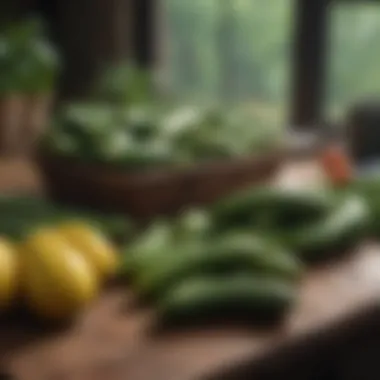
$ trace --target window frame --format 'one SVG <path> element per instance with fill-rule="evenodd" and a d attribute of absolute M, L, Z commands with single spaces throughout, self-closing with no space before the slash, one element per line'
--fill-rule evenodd
<path fill-rule="evenodd" d="M 323 97 L 324 93 L 326 76 L 326 65 L 327 37 L 329 29 L 328 20 L 328 7 L 331 1 L 327 0 L 310 1 L 306 0 L 296 0 L 295 5 L 295 23 L 294 48 L 292 60 L 292 95 L 290 123 L 294 127 L 298 129 L 309 129 L 314 128 L 322 122 Z"/>
<path fill-rule="evenodd" d="M 330 31 L 329 8 L 332 5 L 342 3 L 355 3 L 359 4 L 370 3 L 376 3 L 380 4 L 379 0 L 296 0 L 296 17 L 295 40 L 292 65 L 293 69 L 293 79 L 292 77 L 293 90 L 291 108 L 291 124 L 295 127 L 301 129 L 312 129 L 322 125 L 325 122 L 329 122 L 329 120 L 324 120 L 323 107 L 327 77 L 326 69 L 328 57 L 328 36 Z"/>
<path fill-rule="evenodd" d="M 295 0 L 295 21 L 294 38 L 291 67 L 291 95 L 289 124 L 297 129 L 312 129 L 323 123 L 323 104 L 326 81 L 327 47 L 329 28 L 329 21 L 328 8 L 332 3 L 352 3 L 379 2 L 379 0 Z M 160 60 L 159 26 L 161 21 L 160 6 L 161 0 L 113 0 L 105 3 L 101 0 L 97 0 L 107 11 L 96 23 L 86 19 L 85 23 L 91 25 L 92 37 L 103 31 L 107 36 L 109 43 L 106 47 L 92 47 L 97 51 L 90 54 L 87 44 L 82 40 L 83 50 L 82 54 L 89 66 L 94 66 L 94 71 L 99 65 L 98 61 L 94 63 L 93 54 L 100 63 L 112 59 L 132 57 L 139 64 L 144 67 L 153 68 L 156 62 Z M 71 94 L 85 91 L 91 81 L 89 77 L 80 87 L 78 83 L 79 74 L 73 64 L 72 72 L 68 73 L 66 83 L 70 84 L 67 93 Z M 67 44 L 77 40 L 77 33 L 81 25 L 67 36 L 67 28 L 62 26 L 71 25 L 67 16 L 66 20 L 61 20 L 61 26 L 55 26 L 65 37 Z M 68 8 L 65 4 L 60 6 L 58 18 L 62 19 L 62 7 Z M 128 14 L 127 21 L 120 10 L 124 9 Z M 71 17 L 76 11 L 71 9 L 67 14 Z M 57 4 L 62 4 L 56 0 L 50 0 Z M 89 0 L 83 7 L 89 7 Z M 65 55 L 71 56 L 68 50 Z"/>
<path fill-rule="evenodd" d="M 358 0 L 295 0 L 295 17 L 294 44 L 291 67 L 292 73 L 292 88 L 290 108 L 290 124 L 297 129 L 306 129 L 313 128 L 322 122 L 323 94 L 324 96 L 327 37 L 329 28 L 328 21 L 328 7 L 331 1 L 360 1 Z M 133 29 L 134 37 L 134 54 L 137 62 L 146 67 L 153 67 L 157 57 L 156 50 L 158 43 L 156 38 L 155 27 L 159 18 L 159 1 L 149 0 L 132 0 L 134 4 L 135 18 L 136 22 Z"/>

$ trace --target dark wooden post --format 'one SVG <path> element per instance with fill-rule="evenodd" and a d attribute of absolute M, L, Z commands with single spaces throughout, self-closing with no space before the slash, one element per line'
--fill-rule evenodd
<path fill-rule="evenodd" d="M 36 0 L 35 11 L 42 14 L 48 23 L 51 34 L 60 51 L 63 62 L 63 72 L 59 94 L 61 98 L 73 98 L 85 96 L 90 92 L 94 78 L 103 67 L 111 62 L 127 58 L 131 52 L 131 0 Z"/>
<path fill-rule="evenodd" d="M 87 95 L 96 76 L 103 67 L 111 62 L 124 59 L 129 55 L 131 47 L 131 36 L 130 27 L 131 23 L 130 0 L 67 0 L 65 1 L 57 1 L 57 38 L 63 54 L 65 70 L 62 83 L 61 90 L 63 97 L 74 97 Z"/>
<path fill-rule="evenodd" d="M 321 122 L 325 79 L 326 51 L 326 47 L 328 34 L 328 10 L 329 0 L 296 0 L 296 15 L 295 44 L 293 74 L 293 98 L 291 114 L 291 122 L 294 127 L 301 128 L 307 128 L 312 127 Z"/>
<path fill-rule="evenodd" d="M 157 36 L 158 12 L 159 0 L 133 0 L 133 33 L 132 31 L 133 39 L 133 56 L 136 63 L 143 67 L 152 67 L 156 61 L 157 53 L 156 49 L 159 44 Z"/>

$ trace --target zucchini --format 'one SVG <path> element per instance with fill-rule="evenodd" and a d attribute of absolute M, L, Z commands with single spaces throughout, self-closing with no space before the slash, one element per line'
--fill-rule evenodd
<path fill-rule="evenodd" d="M 173 233 L 171 225 L 163 220 L 157 220 L 142 234 L 126 248 L 123 257 L 123 263 L 121 267 L 121 274 L 126 275 L 131 275 L 135 276 L 139 273 L 146 271 L 156 263 L 161 261 L 161 257 L 167 254 L 173 244 Z"/>
<path fill-rule="evenodd" d="M 39 197 L 29 196 L 10 196 L 2 195 L 0 198 L 0 216 L 8 216 L 17 215 L 26 216 L 30 215 L 35 216 L 46 215 L 50 215 L 55 212 L 57 208 L 55 204 L 49 202 L 44 199 Z"/>
<path fill-rule="evenodd" d="M 308 223 L 317 219 L 329 211 L 333 206 L 334 202 L 329 192 L 305 190 L 283 189 L 266 186 L 262 186 L 247 190 L 224 199 L 216 203 L 212 208 L 212 213 L 215 224 L 220 228 L 233 228 L 241 226 L 248 226 L 257 227 L 274 230 L 279 229 L 290 229 Z"/>
<path fill-rule="evenodd" d="M 197 209 L 189 209 L 174 221 L 174 238 L 180 242 L 184 240 L 191 239 L 201 239 L 205 237 L 210 232 L 211 228 L 211 220 L 209 214 L 205 210 Z"/>
<path fill-rule="evenodd" d="M 360 194 L 364 196 L 368 195 L 372 196 L 376 196 L 376 194 L 379 198 L 380 184 L 380 176 L 371 175 L 367 175 L 362 177 L 356 178 L 348 186 L 349 190 L 353 191 Z"/>
<path fill-rule="evenodd" d="M 33 227 L 40 225 L 44 221 L 51 220 L 54 215 L 56 215 L 57 209 L 54 205 L 46 201 L 42 198 L 24 195 L 22 196 L 8 196 L 4 195 L 0 197 L 0 234 L 15 239 L 19 239 L 29 232 Z"/>
<path fill-rule="evenodd" d="M 362 197 L 366 200 L 369 205 L 371 213 L 371 223 L 370 230 L 371 234 L 375 237 L 380 237 L 380 177 L 376 175 L 369 175 L 371 176 L 366 176 L 355 179 L 350 185 L 348 190 L 354 192 Z"/>
<path fill-rule="evenodd" d="M 73 209 L 68 209 L 58 204 L 37 197 L 29 196 L 0 196 L 0 234 L 14 238 L 21 238 L 34 229 L 44 225 L 53 225 L 66 220 L 75 219 L 80 219 L 88 223 L 94 224 L 108 235 L 114 238 L 119 239 L 131 234 L 133 227 L 129 220 L 125 216 L 103 214 L 89 210 Z"/>
<path fill-rule="evenodd" d="M 146 297 L 156 297 L 162 295 L 176 283 L 182 279 L 196 275 L 207 274 L 211 275 L 228 274 L 241 271 L 270 275 L 290 280 L 294 280 L 300 277 L 302 270 L 300 262 L 296 257 L 262 238 L 246 235 L 233 235 L 222 238 L 218 241 L 202 244 L 194 244 L 183 247 L 183 251 L 162 258 L 151 270 L 141 274 L 137 282 L 138 290 Z"/>
<path fill-rule="evenodd" d="M 238 275 L 228 278 L 223 277 L 217 278 L 198 277 L 185 280 L 158 301 L 158 312 L 162 323 L 182 323 L 211 320 L 220 319 L 244 317 L 251 321 L 266 319 L 278 318 L 291 306 L 296 297 L 296 287 L 282 280 L 266 277 L 259 277 L 243 275 Z"/>
<path fill-rule="evenodd" d="M 291 239 L 291 245 L 294 250 L 298 251 L 303 259 L 307 260 L 317 260 L 325 258 L 333 254 L 337 254 L 348 249 L 354 245 L 368 233 L 370 224 L 371 216 L 370 209 L 364 199 L 358 196 L 349 194 L 345 196 L 328 216 L 317 223 L 298 230 Z"/>

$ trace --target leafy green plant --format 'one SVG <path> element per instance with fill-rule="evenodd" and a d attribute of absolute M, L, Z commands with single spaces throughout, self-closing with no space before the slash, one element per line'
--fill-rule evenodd
<path fill-rule="evenodd" d="M 53 88 L 60 65 L 59 58 L 56 50 L 46 38 L 42 22 L 38 19 L 31 19 L 18 23 L 8 25 L 0 36 L 0 67 L 2 74 L 0 82 L 0 93 L 7 93 L 14 92 L 25 93 L 35 93 L 48 92 Z"/>
<path fill-rule="evenodd" d="M 134 65 L 129 63 L 120 63 L 109 66 L 100 77 L 95 86 L 95 93 L 98 98 L 115 103 L 124 104 L 142 103 L 152 99 L 153 80 L 150 74 Z"/>

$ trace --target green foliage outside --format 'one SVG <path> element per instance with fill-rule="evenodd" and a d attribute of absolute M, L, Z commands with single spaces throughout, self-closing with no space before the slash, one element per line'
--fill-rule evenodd
<path fill-rule="evenodd" d="M 163 73 L 172 89 L 183 97 L 193 99 L 217 98 L 230 102 L 234 101 L 245 102 L 251 109 L 258 124 L 263 125 L 281 124 L 286 123 L 291 91 L 291 60 L 293 36 L 295 1 L 289 0 L 165 0 L 164 25 L 168 42 L 165 46 Z M 353 1 L 336 3 L 330 7 L 329 52 L 327 64 L 327 86 L 325 96 L 325 111 L 331 116 L 339 116 L 354 102 L 360 98 L 379 94 L 380 87 L 380 5 L 373 2 Z"/>
<path fill-rule="evenodd" d="M 331 23 L 328 66 L 328 76 L 326 94 L 326 108 L 331 116 L 341 117 L 352 104 L 364 98 L 379 97 L 380 91 L 380 4 L 376 2 L 369 2 L 359 1 L 338 5 L 332 8 L 330 17 Z"/>
<path fill-rule="evenodd" d="M 230 103 L 246 101 L 251 108 L 259 124 L 284 123 L 289 99 L 290 57 L 292 44 L 293 8 L 293 0 L 237 0 L 231 1 L 209 0 L 165 0 L 164 20 L 165 36 L 168 40 L 163 58 L 164 76 L 173 90 L 185 98 L 193 100 L 216 99 Z"/>

